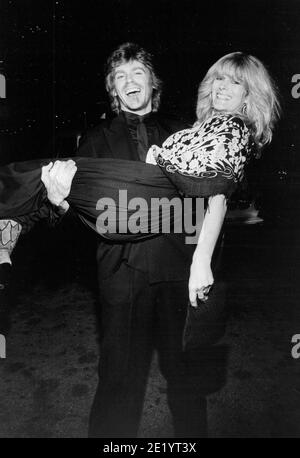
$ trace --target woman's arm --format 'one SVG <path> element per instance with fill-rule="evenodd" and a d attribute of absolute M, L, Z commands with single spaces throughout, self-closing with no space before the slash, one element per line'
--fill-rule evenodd
<path fill-rule="evenodd" d="M 200 300 L 204 298 L 204 294 L 203 289 L 212 285 L 214 281 L 211 269 L 211 261 L 215 246 L 219 236 L 227 209 L 226 199 L 224 195 L 216 195 L 210 197 L 208 207 L 204 219 L 197 246 L 194 253 L 190 271 L 189 286 L 189 298 L 192 306 L 197 307 L 197 296 Z"/>

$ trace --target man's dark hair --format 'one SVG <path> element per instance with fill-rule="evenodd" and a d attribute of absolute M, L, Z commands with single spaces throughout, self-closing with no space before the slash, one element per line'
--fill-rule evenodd
<path fill-rule="evenodd" d="M 105 71 L 106 89 L 109 95 L 112 111 L 119 113 L 120 109 L 120 103 L 118 98 L 115 94 L 115 86 L 114 82 L 115 68 L 123 64 L 133 60 L 136 60 L 142 63 L 150 72 L 153 87 L 152 98 L 152 111 L 157 111 L 159 107 L 162 88 L 162 83 L 154 71 L 153 58 L 151 54 L 137 44 L 128 42 L 119 46 L 109 57 L 107 61 Z"/>

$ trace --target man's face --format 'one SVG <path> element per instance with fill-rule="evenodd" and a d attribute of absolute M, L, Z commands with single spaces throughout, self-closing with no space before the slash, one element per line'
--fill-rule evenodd
<path fill-rule="evenodd" d="M 136 60 L 132 60 L 115 67 L 114 74 L 115 94 L 119 99 L 122 110 L 127 111 L 141 115 L 148 113 L 152 110 L 152 81 L 150 71 L 140 62 Z"/>

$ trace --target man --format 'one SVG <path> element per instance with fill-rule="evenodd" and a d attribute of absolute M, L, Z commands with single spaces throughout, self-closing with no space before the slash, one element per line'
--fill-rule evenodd
<path fill-rule="evenodd" d="M 173 417 L 175 437 L 202 437 L 206 435 L 206 400 L 199 387 L 198 378 L 182 350 L 182 338 L 188 303 L 188 282 L 191 264 L 190 289 L 190 299 L 195 306 L 197 293 L 201 299 L 196 277 L 203 272 L 202 265 L 192 260 L 194 246 L 185 244 L 185 234 L 164 234 L 153 238 L 133 243 L 114 243 L 101 240 L 97 252 L 98 276 L 101 311 L 101 353 L 99 365 L 99 383 L 90 414 L 89 437 L 133 437 L 137 435 L 151 360 L 154 348 L 158 350 L 159 366 L 167 382 L 168 403 Z M 161 90 L 161 83 L 154 71 L 151 55 L 136 44 L 125 43 L 113 52 L 107 61 L 106 74 L 106 85 L 113 111 L 117 114 L 113 119 L 105 120 L 84 138 L 77 152 L 78 156 L 116 158 L 134 161 L 145 161 L 148 148 L 153 144 L 160 146 L 169 135 L 187 126 L 180 122 L 158 114 Z M 222 208 L 216 230 L 208 232 L 207 246 L 214 247 L 225 213 Z M 68 204 L 63 199 L 67 192 L 54 202 L 67 210 Z M 48 173 L 54 175 L 59 167 L 68 169 L 68 164 L 58 164 Z M 206 285 L 213 282 L 212 276 L 207 275 Z"/>

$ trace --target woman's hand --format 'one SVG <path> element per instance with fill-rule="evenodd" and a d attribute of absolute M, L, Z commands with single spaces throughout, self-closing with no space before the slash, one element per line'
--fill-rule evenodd
<path fill-rule="evenodd" d="M 192 306 L 197 307 L 197 297 L 203 301 L 207 300 L 207 295 L 214 281 L 211 269 L 211 260 L 217 240 L 219 236 L 226 212 L 227 207 L 226 203 L 226 199 L 224 195 L 214 195 L 209 198 L 207 211 L 206 212 L 195 251 L 190 271 L 189 288 L 189 298 Z"/>
<path fill-rule="evenodd" d="M 70 192 L 73 178 L 77 170 L 76 164 L 73 160 L 61 161 L 57 160 L 54 164 L 51 162 L 46 166 L 42 167 L 41 179 L 45 186 L 47 191 L 47 196 L 50 202 L 56 206 L 66 207 L 65 200 Z"/>
<path fill-rule="evenodd" d="M 162 150 L 156 145 L 152 145 L 148 151 L 147 154 L 145 162 L 149 164 L 156 165 L 157 165 L 157 157 L 158 153 Z"/>
<path fill-rule="evenodd" d="M 203 301 L 207 301 L 207 295 L 214 281 L 213 275 L 211 269 L 211 263 L 210 258 L 197 252 L 196 248 L 193 258 L 190 271 L 189 286 L 189 298 L 190 302 L 193 307 L 197 307 L 197 297 Z"/>

